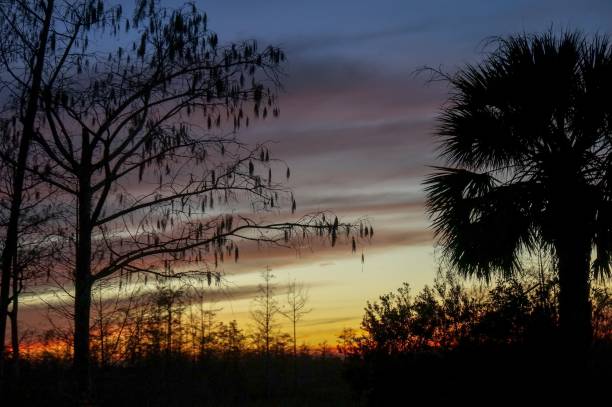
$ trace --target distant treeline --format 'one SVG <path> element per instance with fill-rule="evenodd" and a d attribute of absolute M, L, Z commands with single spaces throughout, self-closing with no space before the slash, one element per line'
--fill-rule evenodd
<path fill-rule="evenodd" d="M 159 279 L 152 290 L 143 293 L 143 285 L 125 286 L 121 288 L 110 286 L 107 290 L 94 293 L 92 307 L 92 323 L 90 331 L 92 362 L 99 367 L 131 365 L 143 360 L 166 358 L 182 358 L 194 360 L 217 358 L 235 358 L 256 354 L 283 357 L 291 353 L 303 355 L 319 353 L 324 357 L 336 349 L 324 342 L 316 346 L 299 345 L 299 338 L 281 330 L 281 322 L 297 323 L 299 318 L 293 319 L 295 314 L 303 315 L 307 299 L 303 285 L 292 282 L 283 287 L 284 295 L 277 295 L 272 273 L 268 270 L 263 273 L 264 283 L 259 286 L 259 295 L 254 298 L 251 308 L 251 319 L 246 328 L 240 326 L 236 320 L 226 322 L 218 320 L 217 313 L 222 309 L 209 300 L 215 288 L 208 288 L 205 279 L 177 285 L 166 279 Z M 72 357 L 73 334 L 70 325 L 59 323 L 40 332 L 26 331 L 21 339 L 21 356 L 30 360 L 52 359 L 69 362 Z M 49 315 L 50 325 L 62 319 L 56 312 Z M 59 309 L 59 313 L 68 311 Z"/>
<path fill-rule="evenodd" d="M 558 342 L 558 283 L 554 270 L 535 268 L 483 285 L 468 285 L 454 273 L 439 271 L 433 285 L 412 294 L 408 284 L 367 304 L 360 329 L 347 328 L 339 334 L 335 350 L 325 342 L 316 347 L 303 345 L 292 353 L 293 337 L 279 330 L 275 317 L 271 318 L 267 350 L 265 332 L 239 327 L 236 321 L 225 323 L 217 320 L 216 311 L 202 302 L 202 291 L 192 287 L 174 288 L 164 283 L 150 293 L 112 305 L 106 301 L 107 309 L 93 307 L 98 322 L 92 327 L 93 400 L 103 404 L 120 400 L 119 405 L 140 402 L 152 405 L 391 405 L 400 397 L 449 401 L 470 398 L 466 390 L 471 388 L 483 397 L 497 397 L 505 393 L 504 399 L 518 401 L 528 397 L 550 400 L 564 395 L 562 386 L 570 382 L 573 390 L 582 383 L 592 387 L 584 397 L 599 397 L 602 393 L 597 389 L 609 380 L 612 355 L 612 291 L 609 287 L 593 285 L 591 295 L 595 336 L 588 368 L 571 378 L 560 378 L 561 346 Z M 45 350 L 22 362 L 20 383 L 42 387 L 40 392 L 27 392 L 34 398 L 46 393 L 70 402 L 69 380 L 70 342 L 69 333 L 54 329 L 37 338 Z M 64 346 L 49 346 L 64 341 Z"/>

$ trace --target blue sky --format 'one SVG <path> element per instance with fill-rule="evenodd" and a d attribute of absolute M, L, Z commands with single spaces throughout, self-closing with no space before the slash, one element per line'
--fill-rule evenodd
<path fill-rule="evenodd" d="M 580 29 L 590 33 L 612 33 L 612 1 L 307 1 L 259 1 L 226 0 L 195 3 L 208 12 L 210 29 L 217 32 L 222 43 L 250 39 L 284 48 L 288 57 L 280 102 L 281 114 L 278 119 L 255 122 L 242 136 L 245 141 L 271 140 L 273 157 L 284 159 L 292 169 L 291 185 L 294 189 L 299 209 L 305 211 L 332 210 L 348 220 L 366 217 L 372 222 L 377 235 L 372 244 L 362 247 L 367 260 L 362 268 L 359 255 L 352 255 L 347 244 L 332 249 L 319 247 L 297 254 L 289 250 L 248 251 L 237 265 L 226 265 L 231 283 L 222 302 L 221 320 L 235 319 L 248 323 L 248 313 L 261 270 L 270 265 L 281 284 L 294 277 L 310 287 L 311 312 L 305 322 L 304 340 L 313 343 L 326 339 L 332 342 L 343 326 L 358 327 L 365 302 L 398 287 L 405 281 L 418 288 L 432 281 L 438 262 L 423 203 L 422 180 L 430 165 L 436 165 L 434 136 L 437 115 L 449 92 L 443 83 L 427 83 L 428 75 L 415 75 L 415 71 L 424 66 L 439 68 L 449 73 L 466 63 L 477 63 L 483 56 L 485 39 L 520 32 L 540 32 L 550 29 Z M 124 4 L 124 11 L 131 8 L 132 2 Z"/>

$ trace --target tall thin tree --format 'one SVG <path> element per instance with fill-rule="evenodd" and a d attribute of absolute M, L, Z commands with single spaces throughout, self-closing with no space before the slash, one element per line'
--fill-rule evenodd
<path fill-rule="evenodd" d="M 294 390 L 297 389 L 297 326 L 304 316 L 312 311 L 312 309 L 307 307 L 309 298 L 308 293 L 308 289 L 301 283 L 297 283 L 296 280 L 291 280 L 287 286 L 286 309 L 282 311 L 283 315 L 290 321 L 292 328 L 293 360 Z"/>
<path fill-rule="evenodd" d="M 139 37 L 126 36 L 125 43 L 107 55 L 96 49 L 74 63 L 74 71 L 61 73 L 52 87 L 46 87 L 41 98 L 45 116 L 34 142 L 46 157 L 41 164 L 28 167 L 29 171 L 63 193 L 66 206 L 74 215 L 64 226 L 66 235 L 74 248 L 65 269 L 74 281 L 75 303 L 74 368 L 81 392 L 87 392 L 89 385 L 89 335 L 92 286 L 98 281 L 108 278 L 125 278 L 132 273 L 147 273 L 162 277 L 204 274 L 210 282 L 220 277 L 215 268 L 226 257 L 239 258 L 237 240 L 244 239 L 286 246 L 290 240 L 307 238 L 311 231 L 334 240 L 341 231 L 351 232 L 351 226 L 332 222 L 323 215 L 307 216 L 292 222 L 265 223 L 246 212 L 277 211 L 283 200 L 294 212 L 296 205 L 291 194 L 272 178 L 274 162 L 266 146 L 248 146 L 235 137 L 237 130 L 255 119 L 278 114 L 276 98 L 283 52 L 274 46 L 259 50 L 255 42 L 219 46 L 217 35 L 207 29 L 207 16 L 191 4 L 175 9 L 160 8 L 154 1 L 137 3 L 133 18 L 126 19 L 116 12 L 115 29 L 135 26 Z"/>
<path fill-rule="evenodd" d="M 312 311 L 312 309 L 307 307 L 308 301 L 309 299 L 308 290 L 303 283 L 298 283 L 294 280 L 291 280 L 287 286 L 287 295 L 286 302 L 287 308 L 283 311 L 283 315 L 288 318 L 292 326 L 293 340 L 293 353 L 294 359 L 297 355 L 297 324 L 301 321 L 304 316 Z"/>
<path fill-rule="evenodd" d="M 28 167 L 34 165 L 31 152 L 34 139 L 41 126 L 41 97 L 55 86 L 56 80 L 63 74 L 74 72 L 77 62 L 87 53 L 88 33 L 93 30 L 101 30 L 115 24 L 116 18 L 121 12 L 120 6 L 106 12 L 102 0 L 91 0 L 59 2 L 52 0 L 40 1 L 18 0 L 0 1 L 0 92 L 3 116 L 8 117 L 12 123 L 13 142 L 16 146 L 15 153 L 10 155 L 3 154 L 0 158 L 12 167 L 12 185 L 9 203 L 9 215 L 5 233 L 5 243 L 2 249 L 0 272 L 0 372 L 4 361 L 4 343 L 9 303 L 9 294 L 12 274 L 18 274 L 11 269 L 17 252 L 20 223 L 23 217 L 24 191 Z"/>

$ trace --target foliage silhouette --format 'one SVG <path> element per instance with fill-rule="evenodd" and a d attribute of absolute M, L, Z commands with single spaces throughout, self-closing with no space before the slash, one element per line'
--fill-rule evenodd
<path fill-rule="evenodd" d="M 572 384 L 563 382 L 563 370 L 559 369 L 561 359 L 557 348 L 549 346 L 558 333 L 558 280 L 552 270 L 528 269 L 498 280 L 494 286 L 469 287 L 463 284 L 454 272 L 438 273 L 433 287 L 425 287 L 414 296 L 406 283 L 395 292 L 382 295 L 377 301 L 367 303 L 361 327 L 362 333 L 346 328 L 338 338 L 337 352 L 345 359 L 345 377 L 352 386 L 357 399 L 369 405 L 387 405 L 400 398 L 451 402 L 468 398 L 464 391 L 477 385 L 478 399 L 483 400 L 504 393 L 505 401 L 520 401 L 525 397 L 549 402 L 570 394 L 578 394 L 585 400 L 604 398 L 606 393 L 596 386 L 603 385 L 612 377 L 608 363 L 612 358 L 612 331 L 600 331 L 594 340 L 598 351 L 592 354 L 589 367 L 574 375 Z M 611 289 L 600 286 L 592 297 L 594 303 L 593 320 L 606 321 L 605 326 L 612 321 Z"/>
<path fill-rule="evenodd" d="M 529 268 L 506 278 L 499 278 L 492 286 L 468 286 L 453 272 L 439 272 L 433 285 L 412 294 L 407 285 L 366 305 L 361 332 L 346 328 L 340 335 L 336 354 L 325 342 L 316 347 L 303 347 L 297 357 L 293 353 L 289 336 L 271 335 L 269 355 L 247 337 L 257 332 L 243 331 L 235 321 L 227 323 L 216 322 L 213 310 L 198 307 L 203 293 L 192 293 L 193 288 L 162 279 L 154 290 L 145 294 L 135 292 L 133 300 L 118 307 L 119 312 L 105 311 L 108 317 L 104 350 L 95 329 L 92 335 L 92 400 L 102 405 L 110 403 L 129 405 L 138 401 L 150 405 L 387 405 L 397 403 L 398 397 L 413 400 L 444 401 L 497 399 L 501 393 L 506 401 L 520 401 L 527 397 L 548 402 L 559 396 L 557 350 L 548 345 L 558 329 L 558 279 L 552 269 Z M 22 380 L 13 384 L 9 397 L 18 396 L 21 389 L 28 388 L 26 401 L 36 404 L 44 397 L 49 402 L 68 404 L 72 401 L 66 377 L 70 359 L 70 332 L 44 332 L 34 343 L 45 343 L 48 351 L 25 357 Z M 593 293 L 593 321 L 600 321 L 590 368 L 582 373 L 592 387 L 587 396 L 596 398 L 610 378 L 610 358 L 612 354 L 612 294 L 609 287 L 597 286 Z M 52 344 L 64 340 L 66 345 Z"/>

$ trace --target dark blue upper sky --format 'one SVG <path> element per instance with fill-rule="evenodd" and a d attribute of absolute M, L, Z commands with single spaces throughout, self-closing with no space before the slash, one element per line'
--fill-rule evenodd
<path fill-rule="evenodd" d="M 474 49 L 477 42 L 490 35 L 504 35 L 512 32 L 542 30 L 552 25 L 556 27 L 575 27 L 590 31 L 606 31 L 610 29 L 612 10 L 612 2 L 603 0 L 567 1 L 527 1 L 523 0 L 511 1 L 389 1 L 310 1 L 306 2 L 270 0 L 261 2 L 235 0 L 227 1 L 195 2 L 209 12 L 211 27 L 227 39 L 256 38 L 286 46 L 293 53 L 310 52 L 324 54 L 331 52 L 359 56 L 395 55 L 403 54 L 421 59 L 415 52 L 422 51 L 429 55 L 446 54 L 457 54 L 457 50 Z"/>

